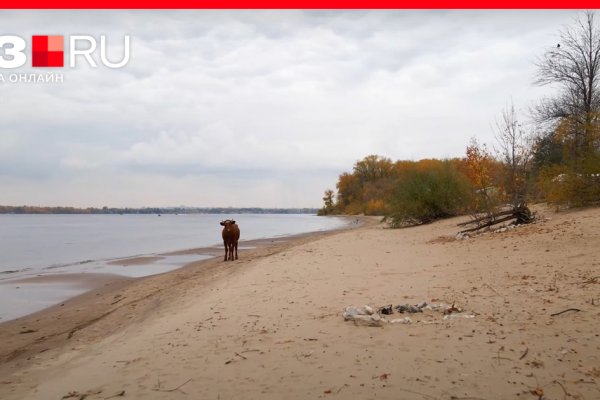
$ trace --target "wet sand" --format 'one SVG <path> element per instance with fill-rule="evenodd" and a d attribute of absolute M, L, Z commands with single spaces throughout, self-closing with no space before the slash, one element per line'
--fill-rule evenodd
<path fill-rule="evenodd" d="M 139 265 L 144 265 L 153 263 L 165 259 L 161 256 L 141 256 L 137 257 L 120 259 L 108 262 L 107 264 L 112 265 L 126 266 Z"/>
<path fill-rule="evenodd" d="M 490 233 L 459 241 L 453 239 L 463 217 L 403 230 L 388 230 L 375 223 L 353 230 L 304 237 L 240 253 L 239 261 L 224 263 L 220 257 L 168 273 L 127 282 L 111 283 L 68 302 L 64 306 L 0 325 L 0 397 L 4 399 L 59 399 L 67 396 L 91 399 L 121 398 L 283 399 L 329 398 L 438 399 L 571 398 L 600 399 L 600 340 L 597 321 L 600 314 L 600 208 L 555 214 L 543 209 L 544 218 L 538 223 L 503 232 Z M 448 318 L 436 311 L 410 315 L 412 323 L 372 327 L 358 326 L 341 318 L 344 307 L 354 305 L 416 304 L 420 302 L 455 304 L 473 318 Z M 395 314 L 386 318 L 405 318 L 406 314 Z"/>
<path fill-rule="evenodd" d="M 222 258 L 224 251 L 222 247 L 216 245 L 159 254 L 155 257 L 134 257 L 115 260 L 111 264 L 128 268 L 148 266 L 164 258 L 173 257 L 210 256 L 211 258 L 179 266 L 170 272 L 136 278 L 110 274 L 55 274 L 51 273 L 11 280 L 2 283 L 22 288 L 28 285 L 50 285 L 60 293 L 61 289 L 67 294 L 73 293 L 70 298 L 60 299 L 51 306 L 25 316 L 0 323 L 0 377 L 16 368 L 26 365 L 32 355 L 71 344 L 73 334 L 93 324 L 95 329 L 86 330 L 86 340 L 96 340 L 111 334 L 118 328 L 125 326 L 131 320 L 137 320 L 134 310 L 144 309 L 143 315 L 148 316 L 154 307 L 167 299 L 160 296 L 165 295 L 170 298 L 179 291 L 169 292 L 171 288 L 187 291 L 191 287 L 208 285 L 231 274 L 235 262 L 224 263 Z M 339 230 L 309 233 L 290 236 L 240 241 L 238 251 L 245 263 L 258 258 L 265 257 L 293 245 L 348 229 L 343 227 Z M 110 317 L 113 313 L 118 315 L 115 327 Z M 373 219 L 365 218 L 362 223 L 372 223 Z M 2 391 L 2 381 L 0 381 L 0 399 Z"/>
<path fill-rule="evenodd" d="M 0 322 L 4 322 L 42 310 L 94 289 L 100 289 L 108 283 L 120 281 L 124 279 L 144 277 L 169 272 L 180 268 L 186 265 L 215 257 L 220 257 L 224 254 L 222 245 L 209 246 L 150 255 L 135 256 L 109 260 L 100 260 L 74 264 L 67 266 L 52 267 L 40 272 L 30 273 L 7 274 L 0 279 Z M 238 248 L 239 252 L 282 243 L 312 234 L 311 233 L 288 236 L 241 241 Z"/>

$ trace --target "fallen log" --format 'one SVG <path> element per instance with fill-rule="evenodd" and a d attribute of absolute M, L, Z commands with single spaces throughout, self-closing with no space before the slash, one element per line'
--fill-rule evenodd
<path fill-rule="evenodd" d="M 492 220 L 484 224 L 481 224 L 475 227 L 467 229 L 460 231 L 460 233 L 466 233 L 471 232 L 488 227 L 504 222 L 512 220 L 515 216 L 509 216 L 496 220 Z"/>
<path fill-rule="evenodd" d="M 472 224 L 491 219 L 497 217 L 508 215 L 512 215 L 514 212 L 513 208 L 509 210 L 503 211 L 496 213 L 490 214 L 480 217 L 464 222 L 457 224 L 457 226 L 464 226 Z"/>
<path fill-rule="evenodd" d="M 457 224 L 460 226 L 475 225 L 474 227 L 463 230 L 458 233 L 462 234 L 472 232 L 499 224 L 505 222 L 513 220 L 513 223 L 517 225 L 531 223 L 533 219 L 531 212 L 527 206 L 521 205 L 519 207 L 494 213 L 484 216 L 476 218 L 470 221 Z"/>

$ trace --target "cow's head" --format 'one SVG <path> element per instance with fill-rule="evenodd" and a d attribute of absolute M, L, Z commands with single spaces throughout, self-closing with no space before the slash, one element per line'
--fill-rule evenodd
<path fill-rule="evenodd" d="M 229 227 L 234 224 L 235 224 L 235 220 L 228 220 L 230 219 L 222 221 L 220 223 L 221 226 Z"/>

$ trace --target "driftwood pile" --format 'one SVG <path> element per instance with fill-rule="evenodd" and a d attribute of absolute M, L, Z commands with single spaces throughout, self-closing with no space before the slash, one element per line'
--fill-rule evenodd
<path fill-rule="evenodd" d="M 534 219 L 534 217 L 529 209 L 526 205 L 520 205 L 499 211 L 486 214 L 482 216 L 476 216 L 469 221 L 458 224 L 458 226 L 467 226 L 471 225 L 471 227 L 460 231 L 459 234 L 463 234 L 480 230 L 481 229 L 492 227 L 492 226 L 510 221 L 511 224 L 517 225 L 531 223 Z"/>

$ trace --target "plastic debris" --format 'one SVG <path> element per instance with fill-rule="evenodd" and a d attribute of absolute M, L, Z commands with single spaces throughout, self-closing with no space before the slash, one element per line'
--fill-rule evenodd
<path fill-rule="evenodd" d="M 429 303 L 422 301 L 416 305 L 404 304 L 395 306 L 389 305 L 378 308 L 376 313 L 371 306 L 365 305 L 360 307 L 356 306 L 349 306 L 344 309 L 343 316 L 346 321 L 353 321 L 355 325 L 360 326 L 382 327 L 386 324 L 410 324 L 414 321 L 409 317 L 390 319 L 386 319 L 385 316 L 393 314 L 395 308 L 400 313 L 410 313 L 414 314 L 427 312 L 414 323 L 424 324 L 440 323 L 444 320 L 459 318 L 474 318 L 475 314 L 464 310 L 453 303 L 451 305 L 443 303 Z M 430 320 L 436 315 L 442 314 L 443 317 L 434 321 Z"/>
<path fill-rule="evenodd" d="M 402 305 L 398 305 L 394 308 L 398 310 L 398 312 L 403 313 L 407 312 L 410 313 L 418 313 L 423 312 L 422 308 L 425 306 L 421 307 L 420 307 L 413 305 L 406 304 Z"/>
<path fill-rule="evenodd" d="M 379 327 L 383 326 L 387 321 L 380 316 L 380 315 L 375 313 L 371 315 L 357 315 L 352 318 L 352 320 L 356 326 L 360 326 Z"/>
<path fill-rule="evenodd" d="M 461 313 L 463 310 L 460 308 L 455 306 L 455 303 L 453 303 L 450 307 L 446 307 L 443 312 L 445 316 L 453 313 Z"/>
<path fill-rule="evenodd" d="M 394 319 L 389 321 L 389 323 L 394 324 L 409 324 L 413 322 L 411 318 L 409 317 L 403 317 L 405 318 Z"/>
<path fill-rule="evenodd" d="M 390 305 L 381 307 L 378 309 L 378 313 L 382 314 L 387 315 L 393 314 L 393 309 L 391 303 Z"/>
<path fill-rule="evenodd" d="M 457 318 L 465 318 L 469 319 L 470 318 L 474 318 L 475 316 L 474 314 L 462 312 L 457 312 L 459 313 L 455 313 L 444 315 L 443 319 L 445 320 Z"/>
<path fill-rule="evenodd" d="M 379 314 L 375 313 L 371 307 L 367 305 L 360 307 L 354 306 L 350 306 L 346 307 L 343 313 L 343 316 L 346 321 L 350 320 L 354 322 L 355 325 L 360 326 L 364 326 L 381 327 L 387 321 L 383 320 Z"/>
<path fill-rule="evenodd" d="M 455 239 L 458 240 L 465 240 L 470 238 L 469 234 L 460 232 L 456 234 Z"/>
<path fill-rule="evenodd" d="M 373 310 L 370 306 L 366 305 L 365 305 L 361 307 L 354 306 L 350 306 L 346 307 L 344 311 L 343 316 L 345 320 L 353 320 L 356 316 L 365 315 L 370 315 L 375 314 Z"/>

